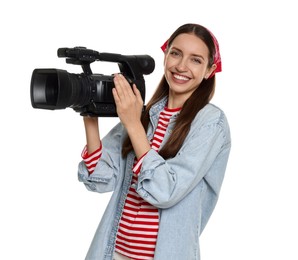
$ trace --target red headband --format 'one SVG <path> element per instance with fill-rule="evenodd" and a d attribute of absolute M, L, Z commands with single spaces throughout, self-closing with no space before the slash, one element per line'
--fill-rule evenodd
<path fill-rule="evenodd" d="M 212 37 L 215 47 L 214 64 L 216 64 L 217 67 L 216 68 L 209 77 L 210 78 L 214 76 L 215 74 L 215 73 L 223 71 L 222 70 L 222 66 L 220 53 L 219 49 L 219 45 L 217 40 L 215 36 L 208 30 Z M 161 47 L 162 51 L 165 52 L 168 46 L 168 39 Z"/>

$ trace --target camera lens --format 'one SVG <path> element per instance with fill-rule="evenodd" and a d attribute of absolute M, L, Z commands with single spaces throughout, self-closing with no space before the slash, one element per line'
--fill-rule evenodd
<path fill-rule="evenodd" d="M 31 103 L 34 108 L 49 109 L 63 109 L 69 106 L 72 102 L 74 98 L 74 93 L 76 93 L 75 84 L 72 84 L 69 73 L 67 71 L 55 69 L 34 69 L 31 80 Z"/>

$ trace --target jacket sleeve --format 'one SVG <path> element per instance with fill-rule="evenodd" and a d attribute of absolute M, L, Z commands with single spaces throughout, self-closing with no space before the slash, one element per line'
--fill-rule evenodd
<path fill-rule="evenodd" d="M 152 149 L 148 152 L 144 158 L 136 189 L 140 196 L 153 205 L 159 208 L 169 208 L 176 204 L 191 192 L 196 185 L 204 179 L 211 187 L 215 193 L 219 191 L 223 178 L 227 162 L 230 149 L 230 139 L 228 126 L 223 115 L 217 120 L 201 126 L 196 125 L 192 126 L 190 131 L 182 147 L 175 157 L 165 161 L 157 152 Z"/>
<path fill-rule="evenodd" d="M 86 166 L 84 161 L 80 161 L 78 169 L 78 178 L 80 182 L 83 182 L 88 190 L 101 193 L 113 191 L 117 182 L 120 172 L 121 174 L 120 167 L 121 153 L 122 145 L 123 127 L 119 122 L 102 140 L 102 153 L 100 158 L 92 174 L 89 174 Z"/>

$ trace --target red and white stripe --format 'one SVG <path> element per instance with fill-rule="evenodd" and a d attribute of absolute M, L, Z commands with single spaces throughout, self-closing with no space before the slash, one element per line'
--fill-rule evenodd
<path fill-rule="evenodd" d="M 89 175 L 93 173 L 96 166 L 101 156 L 102 152 L 102 146 L 100 143 L 100 147 L 95 151 L 89 155 L 87 150 L 87 146 L 85 146 L 83 150 L 81 155 L 83 159 L 89 173 Z"/>
<path fill-rule="evenodd" d="M 140 197 L 133 187 L 131 186 L 128 193 L 118 230 L 116 244 L 116 251 L 132 259 L 149 260 L 154 258 L 155 247 L 157 239 L 159 223 L 159 213 L 157 208 L 151 205 Z M 160 113 L 158 124 L 151 142 L 151 148 L 158 151 L 167 129 L 171 117 L 181 109 L 171 109 L 165 108 L 165 110 Z M 137 184 L 138 177 L 142 164 L 144 155 L 140 160 L 136 160 L 133 168 L 134 176 L 133 174 L 132 184 Z"/>

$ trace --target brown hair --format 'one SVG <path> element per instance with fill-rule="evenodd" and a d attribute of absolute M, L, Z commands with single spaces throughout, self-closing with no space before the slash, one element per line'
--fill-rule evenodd
<path fill-rule="evenodd" d="M 215 76 L 204 80 L 200 83 L 200 87 L 197 88 L 187 100 L 184 104 L 179 114 L 176 119 L 175 125 L 171 136 L 159 152 L 160 155 L 165 159 L 171 158 L 175 156 L 181 147 L 190 129 L 192 121 L 197 114 L 204 106 L 210 102 L 214 94 L 215 88 Z M 177 29 L 171 36 L 168 41 L 168 47 L 172 44 L 173 40 L 179 35 L 183 33 L 194 34 L 206 44 L 209 50 L 209 56 L 208 67 L 210 68 L 213 64 L 215 52 L 215 46 L 210 32 L 203 26 L 196 24 L 184 24 Z M 150 121 L 149 112 L 150 108 L 156 103 L 169 94 L 169 86 L 164 75 L 151 99 L 148 103 L 141 119 L 144 129 L 147 129 Z M 123 144 L 122 152 L 124 158 L 133 148 L 128 135 Z"/>

